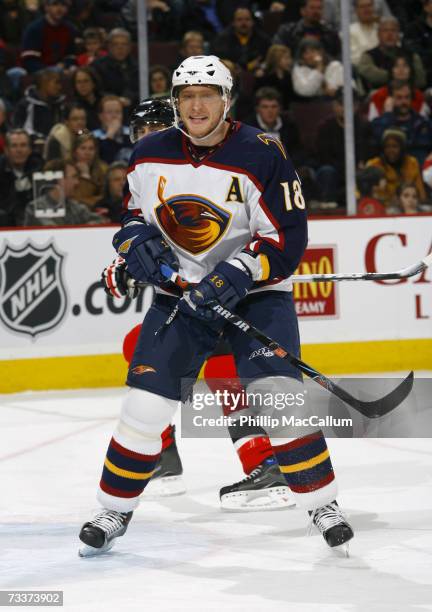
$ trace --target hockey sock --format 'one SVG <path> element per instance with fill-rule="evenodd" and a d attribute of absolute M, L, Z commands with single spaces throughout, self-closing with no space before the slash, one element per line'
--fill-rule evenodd
<path fill-rule="evenodd" d="M 109 445 L 104 464 L 101 482 L 98 491 L 97 498 L 103 507 L 122 512 L 128 512 L 133 510 L 138 506 L 139 497 L 150 480 L 160 456 L 162 445 L 161 432 L 166 431 L 177 407 L 177 402 L 141 389 L 131 388 L 124 397 L 120 418 Z"/>
<path fill-rule="evenodd" d="M 162 433 L 161 435 L 162 441 L 162 451 L 163 451 L 169 448 L 175 441 L 175 426 L 174 426 L 170 424 Z"/>
<path fill-rule="evenodd" d="M 113 437 L 110 442 L 105 459 L 100 485 L 100 489 L 106 494 L 119 498 L 117 508 L 112 508 L 120 511 L 129 510 L 129 504 L 128 500 L 139 497 L 148 483 L 152 475 L 161 453 L 150 455 L 140 453 L 127 449 L 118 442 Z"/>
<path fill-rule="evenodd" d="M 294 495 L 298 505 L 309 510 L 330 503 L 337 496 L 337 486 L 328 448 L 322 431 L 318 431 L 281 445 L 274 445 L 273 448 L 281 470 L 285 477 L 287 483 Z"/>
<path fill-rule="evenodd" d="M 262 434 L 256 434 L 253 436 L 245 436 L 238 439 L 231 437 L 239 458 L 242 464 L 243 470 L 246 474 L 250 474 L 257 466 L 261 464 L 270 457 L 273 457 L 275 462 L 276 461 L 270 441 L 266 433 L 262 429 Z"/>

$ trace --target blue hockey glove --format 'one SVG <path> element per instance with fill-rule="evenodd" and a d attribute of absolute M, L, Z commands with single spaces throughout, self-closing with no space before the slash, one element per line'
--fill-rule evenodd
<path fill-rule="evenodd" d="M 140 221 L 132 221 L 115 234 L 113 240 L 113 245 L 117 252 L 126 261 L 128 273 L 136 280 L 159 285 L 166 281 L 160 270 L 160 265 L 165 264 L 177 272 L 179 268 L 179 263 L 174 253 L 157 228 Z"/>
<path fill-rule="evenodd" d="M 198 318 L 207 322 L 217 321 L 220 316 L 205 305 L 214 300 L 230 309 L 234 308 L 238 302 L 246 296 L 253 283 L 249 274 L 226 262 L 222 262 L 217 265 L 213 271 L 202 279 L 198 285 L 179 301 L 179 310 L 185 314 Z"/>

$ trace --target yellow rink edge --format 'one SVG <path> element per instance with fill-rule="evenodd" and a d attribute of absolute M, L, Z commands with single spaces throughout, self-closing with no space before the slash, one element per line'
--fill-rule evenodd
<path fill-rule="evenodd" d="M 80 388 L 114 387 L 123 385 L 126 377 L 127 368 L 122 354 L 94 355 L 39 358 L 16 360 L 0 360 L 1 368 L 0 393 L 12 393 L 30 390 L 73 389 Z M 432 339 L 409 339 L 407 340 L 393 340 L 324 344 L 306 344 L 302 346 L 302 359 L 326 375 L 418 370 L 432 369 Z"/>

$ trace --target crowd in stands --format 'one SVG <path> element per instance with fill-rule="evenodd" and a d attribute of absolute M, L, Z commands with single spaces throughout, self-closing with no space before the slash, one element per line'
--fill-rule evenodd
<path fill-rule="evenodd" d="M 128 126 L 130 112 L 139 100 L 137 0 L 0 0 L 0 226 L 119 223 L 121 212 L 121 197 L 131 149 Z M 148 0 L 149 88 L 151 97 L 169 97 L 172 70 L 187 56 L 214 53 L 224 61 L 234 78 L 231 118 L 248 123 L 280 138 L 296 166 L 310 210 L 316 214 L 343 214 L 346 209 L 343 80 L 340 1 L 330 0 Z M 432 0 L 348 0 L 351 4 L 350 43 L 351 47 L 358 215 L 409 214 L 432 210 Z M 35 191 L 34 173 L 47 172 L 53 177 L 46 190 Z M 37 213 L 50 207 L 58 212 L 51 216 Z"/>

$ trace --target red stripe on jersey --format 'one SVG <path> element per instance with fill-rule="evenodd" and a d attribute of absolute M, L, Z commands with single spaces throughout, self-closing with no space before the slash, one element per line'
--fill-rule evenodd
<path fill-rule="evenodd" d="M 129 191 L 123 198 L 122 203 L 123 208 L 126 208 L 127 210 L 129 202 L 132 197 L 132 195 Z"/>
<path fill-rule="evenodd" d="M 216 162 L 210 161 L 206 161 L 202 164 L 217 169 L 226 170 L 230 172 L 234 172 L 245 175 L 252 181 L 258 190 L 262 193 L 265 189 L 257 177 L 244 168 L 242 168 L 232 165 L 223 164 Z"/>
<path fill-rule="evenodd" d="M 184 165 L 189 164 L 188 160 L 182 159 L 176 160 L 172 160 L 164 158 L 150 157 L 144 157 L 136 160 L 133 165 L 128 168 L 127 173 L 128 174 L 134 171 L 137 165 L 144 163 L 170 164 L 173 165 Z"/>

